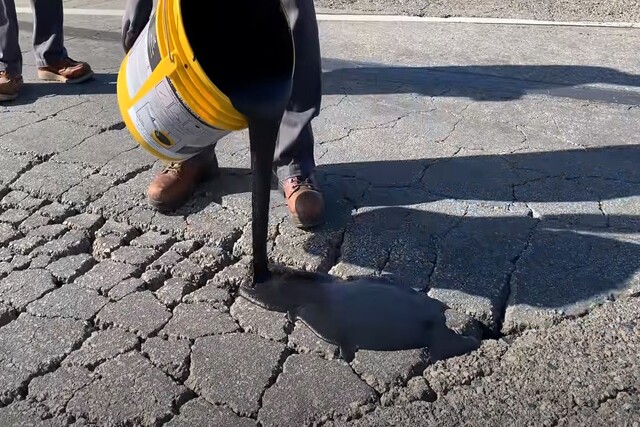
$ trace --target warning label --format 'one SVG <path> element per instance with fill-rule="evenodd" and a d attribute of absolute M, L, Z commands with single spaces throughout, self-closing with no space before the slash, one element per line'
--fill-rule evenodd
<path fill-rule="evenodd" d="M 170 157 L 188 158 L 194 155 L 203 148 L 215 143 L 230 132 L 211 127 L 198 118 L 183 102 L 179 97 L 169 79 L 165 77 L 151 90 L 130 108 L 128 112 L 137 130 L 147 143 L 159 152 Z M 130 98 L 134 97 L 151 74 L 160 61 L 160 55 L 155 37 L 155 14 L 130 51 L 127 67 L 127 85 Z"/>

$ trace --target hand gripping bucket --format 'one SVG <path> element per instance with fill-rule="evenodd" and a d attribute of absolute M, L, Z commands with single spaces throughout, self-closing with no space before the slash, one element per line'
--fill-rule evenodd
<path fill-rule="evenodd" d="M 269 1 L 242 0 L 208 3 L 191 0 L 159 0 L 156 10 L 122 63 L 117 80 L 117 97 L 120 111 L 127 128 L 138 143 L 155 156 L 166 161 L 182 161 L 195 155 L 231 132 L 248 128 L 248 119 L 233 106 L 234 92 L 246 94 L 245 86 L 267 85 L 272 78 L 292 78 L 294 63 L 292 35 L 286 15 L 279 1 L 271 3 L 271 16 L 265 19 L 263 8 Z M 251 28 L 262 25 L 262 34 L 252 35 Z"/>

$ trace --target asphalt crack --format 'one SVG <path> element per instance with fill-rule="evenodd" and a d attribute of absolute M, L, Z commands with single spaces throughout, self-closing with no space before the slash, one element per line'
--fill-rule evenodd
<path fill-rule="evenodd" d="M 278 361 L 275 367 L 273 368 L 271 376 L 268 380 L 266 385 L 264 389 L 261 393 L 258 399 L 258 410 L 248 415 L 251 418 L 257 420 L 259 416 L 259 414 L 263 407 L 263 400 L 265 395 L 271 387 L 275 385 L 278 379 L 283 372 L 284 365 L 289 357 L 294 354 L 298 354 L 294 350 L 287 345 L 286 345 L 281 353 Z"/>
<path fill-rule="evenodd" d="M 465 209 L 462 215 L 448 228 L 439 236 L 434 237 L 435 241 L 434 255 L 433 262 L 433 266 L 426 280 L 426 289 L 431 289 L 433 286 L 432 280 L 439 266 L 440 260 L 440 253 L 442 249 L 442 246 L 448 237 L 455 229 L 460 227 L 463 223 L 468 214 L 470 208 L 469 204 L 465 204 Z"/>
<path fill-rule="evenodd" d="M 606 228 L 610 228 L 611 225 L 610 222 L 611 217 L 610 216 L 606 211 L 603 204 L 603 200 L 599 199 L 601 200 L 598 200 L 598 208 L 602 215 L 605 216 L 606 220 Z"/>
<path fill-rule="evenodd" d="M 334 246 L 333 245 L 332 256 L 330 262 L 327 262 L 325 268 L 322 268 L 320 272 L 325 273 L 329 273 L 341 260 L 342 254 L 347 232 L 349 225 L 354 223 L 356 219 L 352 218 L 348 224 L 344 226 Z"/>
<path fill-rule="evenodd" d="M 71 347 L 70 351 L 58 360 L 53 360 L 33 374 L 27 377 L 27 378 L 19 387 L 16 394 L 21 399 L 26 399 L 30 385 L 33 380 L 54 372 L 59 369 L 66 358 L 72 353 L 82 347 L 85 341 L 90 337 L 93 332 L 92 328 L 88 325 L 85 325 L 84 334 L 80 341 Z M 4 404 L 0 401 L 0 407 L 4 407 L 9 405 L 15 401 L 15 395 L 14 398 Z"/>
<path fill-rule="evenodd" d="M 506 313 L 513 290 L 513 286 L 512 282 L 513 276 L 517 270 L 519 263 L 523 256 L 527 253 L 531 246 L 535 233 L 542 222 L 541 220 L 537 220 L 530 230 L 521 251 L 513 258 L 509 262 L 511 263 L 512 267 L 505 277 L 504 287 L 501 298 L 500 297 L 501 302 L 498 308 L 498 317 L 496 320 L 497 325 L 496 329 L 499 337 L 503 324 L 506 317 Z M 532 218 L 534 211 L 530 210 Z"/>
<path fill-rule="evenodd" d="M 382 276 L 391 259 L 392 254 L 396 245 L 397 240 L 394 240 L 391 244 L 389 248 L 385 250 L 385 255 L 384 259 L 382 259 L 379 266 L 378 267 L 377 275 Z"/>
<path fill-rule="evenodd" d="M 41 118 L 40 119 L 20 126 L 10 131 L 4 133 L 0 133 L 0 137 L 6 136 L 16 132 L 20 130 L 56 117 L 59 114 L 69 109 L 77 107 L 91 101 L 85 100 L 79 103 L 71 105 L 43 117 L 36 113 L 36 111 L 27 111 L 27 113 L 32 113 Z"/>
<path fill-rule="evenodd" d="M 344 94 L 340 96 L 340 98 L 337 103 L 333 104 L 326 105 L 320 108 L 320 114 L 329 109 L 336 108 L 337 108 L 346 100 L 348 96 L 347 94 Z"/>
<path fill-rule="evenodd" d="M 467 104 L 462 110 L 457 113 L 453 113 L 451 112 L 449 113 L 455 116 L 459 118 L 458 119 L 453 125 L 449 133 L 442 139 L 435 142 L 439 143 L 445 143 L 456 131 L 458 127 L 466 118 L 462 113 L 472 104 Z M 455 157 L 455 154 L 452 156 L 450 157 Z"/>
<path fill-rule="evenodd" d="M 318 146 L 322 147 L 323 145 L 338 142 L 351 137 L 354 133 L 363 131 L 381 129 L 392 129 L 397 126 L 399 122 L 408 117 L 415 114 L 425 114 L 421 112 L 410 112 L 397 117 L 391 120 L 381 123 L 375 124 L 377 125 L 355 127 L 347 129 L 346 134 L 336 138 L 318 142 Z"/>

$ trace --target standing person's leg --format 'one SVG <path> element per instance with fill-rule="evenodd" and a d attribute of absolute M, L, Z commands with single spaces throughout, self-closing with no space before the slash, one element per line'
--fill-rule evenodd
<path fill-rule="evenodd" d="M 14 0 L 0 0 L 0 101 L 12 100 L 16 98 L 23 83 L 22 75 L 22 56 L 19 44 L 19 30 Z"/>
<path fill-rule="evenodd" d="M 69 57 L 64 45 L 63 26 L 63 5 L 62 0 L 30 0 L 34 11 L 34 21 L 33 42 L 38 72 L 38 78 L 42 80 L 57 81 L 69 83 L 78 83 L 93 77 L 93 72 L 87 63 L 75 61 Z"/>
<path fill-rule="evenodd" d="M 277 175 L 284 192 L 290 212 L 297 226 L 304 228 L 317 226 L 323 221 L 324 203 L 322 195 L 318 189 L 314 177 L 315 166 L 314 151 L 314 138 L 311 121 L 319 114 L 322 94 L 322 75 L 320 47 L 318 29 L 313 0 L 283 0 L 292 27 L 296 53 L 296 61 L 293 82 L 293 88 L 290 103 L 283 117 L 278 143 L 274 157 L 274 164 L 277 168 Z"/>

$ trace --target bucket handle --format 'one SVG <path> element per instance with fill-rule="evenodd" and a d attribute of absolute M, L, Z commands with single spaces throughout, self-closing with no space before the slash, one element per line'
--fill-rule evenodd
<path fill-rule="evenodd" d="M 169 1 L 168 0 L 164 0 L 164 35 L 168 53 L 168 57 L 171 63 L 174 63 L 174 59 L 172 54 L 172 50 L 169 44 L 169 37 L 167 19 L 168 21 L 168 5 Z"/>

